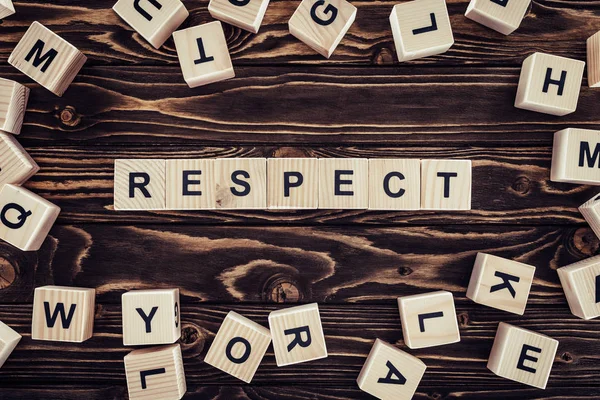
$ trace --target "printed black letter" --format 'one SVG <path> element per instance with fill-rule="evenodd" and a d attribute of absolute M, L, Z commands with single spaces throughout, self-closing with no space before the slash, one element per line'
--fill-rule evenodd
<path fill-rule="evenodd" d="M 139 4 L 141 0 L 134 0 L 134 9 L 146 19 L 149 21 L 151 21 L 153 17 L 140 6 Z M 156 0 L 148 0 L 149 3 L 153 5 L 156 9 L 160 10 L 163 6 Z"/>
<path fill-rule="evenodd" d="M 427 27 L 419 28 L 412 31 L 414 35 L 416 35 L 433 31 L 437 30 L 437 25 L 435 15 L 434 13 L 430 13 L 431 25 Z"/>
<path fill-rule="evenodd" d="M 425 328 L 424 323 L 425 319 L 439 318 L 444 316 L 443 312 L 432 312 L 434 313 L 419 314 L 418 317 L 419 322 L 420 332 L 425 332 Z"/>
<path fill-rule="evenodd" d="M 192 175 L 201 175 L 203 171 L 199 170 L 190 170 L 186 171 L 183 171 L 183 196 L 193 195 L 197 195 L 199 196 L 203 194 L 200 190 L 196 191 L 190 190 L 189 187 L 191 185 L 197 185 L 201 184 L 201 180 L 192 180 L 188 178 Z"/>
<path fill-rule="evenodd" d="M 538 358 L 528 355 L 527 356 L 527 352 L 530 351 L 541 354 L 542 350 L 536 347 L 524 344 L 518 361 L 517 368 L 524 371 L 532 373 L 536 373 L 536 369 L 529 367 L 525 366 L 524 363 L 525 360 L 536 362 L 538 361 Z"/>
<path fill-rule="evenodd" d="M 291 335 L 295 335 L 294 339 L 288 344 L 287 351 L 289 352 L 298 345 L 304 348 L 308 347 L 312 342 L 309 326 L 304 326 L 302 327 L 285 330 L 284 333 L 286 336 Z M 302 340 L 302 333 L 306 333 L 306 340 Z"/>
<path fill-rule="evenodd" d="M 596 295 L 595 297 L 596 303 L 600 303 L 600 275 L 599 275 L 597 276 L 596 277 Z"/>
<path fill-rule="evenodd" d="M 235 337 L 231 339 L 226 348 L 226 357 L 232 362 L 236 364 L 241 364 L 245 362 L 249 357 L 251 353 L 251 344 L 245 339 L 241 337 Z M 233 346 L 238 343 L 242 343 L 245 347 L 244 353 L 240 358 L 236 358 L 231 354 Z"/>
<path fill-rule="evenodd" d="M 250 3 L 250 0 L 229 0 L 229 1 L 232 5 L 241 7 L 246 5 Z"/>
<path fill-rule="evenodd" d="M 48 328 L 53 328 L 55 325 L 59 313 L 60 315 L 63 329 L 69 329 L 77 305 L 73 303 L 70 307 L 69 312 L 67 316 L 65 314 L 65 310 L 64 303 L 57 303 L 56 307 L 50 316 L 50 306 L 49 302 L 44 302 L 44 307 L 46 320 L 46 324 Z"/>
<path fill-rule="evenodd" d="M 25 58 L 25 61 L 30 61 L 33 56 L 33 67 L 38 67 L 41 63 L 45 63 L 44 64 L 41 69 L 42 73 L 46 71 L 53 61 L 58 54 L 56 50 L 52 48 L 43 55 L 41 55 L 45 44 L 42 40 L 38 39 L 37 41 Z"/>
<path fill-rule="evenodd" d="M 299 172 L 284 172 L 284 197 L 289 197 L 290 195 L 290 188 L 297 187 L 301 186 L 303 183 L 303 175 Z M 295 182 L 291 182 L 290 177 L 294 177 L 296 178 Z"/>
<path fill-rule="evenodd" d="M 238 175 L 240 175 L 244 178 L 249 179 L 250 175 L 247 171 L 239 170 L 235 170 L 231 175 L 231 179 L 233 183 L 244 187 L 243 191 L 232 187 L 230 189 L 233 195 L 240 197 L 247 196 L 251 192 L 251 187 L 249 183 L 238 178 Z"/>
<path fill-rule="evenodd" d="M 547 68 L 545 79 L 543 87 L 543 92 L 548 94 L 549 85 L 553 84 L 558 86 L 557 92 L 558 96 L 562 96 L 567 75 L 567 71 L 562 70 L 560 80 L 555 80 L 551 79 L 552 73 L 552 68 Z"/>
<path fill-rule="evenodd" d="M 324 8 L 323 14 L 328 15 L 326 14 L 331 14 L 329 18 L 326 20 L 321 19 L 316 13 L 317 8 L 325 4 L 325 0 L 317 0 L 311 8 L 310 14 L 313 21 L 322 26 L 327 26 L 334 22 L 336 18 L 338 13 L 338 9 L 333 5 L 329 4 Z"/>
<path fill-rule="evenodd" d="M 444 179 L 444 198 L 449 198 L 450 196 L 450 178 L 453 177 L 457 177 L 458 175 L 457 173 L 451 172 L 438 172 L 437 175 L 439 177 L 443 177 Z"/>
<path fill-rule="evenodd" d="M 351 196 L 355 193 L 352 190 L 348 191 L 341 191 L 341 185 L 351 185 L 353 180 L 342 180 L 341 177 L 343 175 L 353 175 L 353 170 L 335 170 L 334 194 L 337 196 Z"/>
<path fill-rule="evenodd" d="M 156 307 L 153 307 L 149 315 L 146 315 L 142 308 L 136 308 L 136 310 L 140 316 L 141 316 L 145 323 L 146 334 L 147 333 L 151 333 L 151 322 L 158 309 L 158 306 L 154 306 Z"/>
<path fill-rule="evenodd" d="M 386 195 L 392 198 L 398 198 L 403 196 L 405 192 L 405 189 L 400 188 L 398 192 L 394 193 L 390 190 L 389 185 L 390 181 L 392 177 L 396 177 L 400 180 L 404 180 L 405 178 L 403 174 L 399 172 L 390 172 L 384 177 L 383 186 Z"/>
<path fill-rule="evenodd" d="M 593 168 L 600 153 L 600 143 L 596 143 L 593 154 L 591 154 L 590 149 L 589 143 L 586 141 L 580 141 L 579 157 L 579 161 L 578 166 L 581 167 L 585 167 L 584 162 L 587 161 L 587 167 Z M 600 163 L 598 163 L 598 167 L 600 168 Z"/>
<path fill-rule="evenodd" d="M 384 378 L 379 378 L 377 383 L 396 384 L 403 385 L 406 383 L 406 379 L 390 361 L 387 361 L 386 366 L 389 370 L 387 376 Z M 396 378 L 392 379 L 395 375 Z"/>
<path fill-rule="evenodd" d="M 520 278 L 500 271 L 496 271 L 494 275 L 502 279 L 503 283 L 495 285 L 491 287 L 490 292 L 491 293 L 504 289 L 508 289 L 514 299 L 516 296 L 516 292 L 512 285 L 509 281 L 519 282 Z"/>
<path fill-rule="evenodd" d="M 32 215 L 32 213 L 30 210 L 26 210 L 21 206 L 15 203 L 9 203 L 5 205 L 0 213 L 0 221 L 7 227 L 11 229 L 18 229 L 22 227 L 25 223 L 28 217 Z M 6 214 L 12 209 L 16 210 L 20 214 L 16 218 L 18 222 L 13 222 L 8 219 Z"/>
<path fill-rule="evenodd" d="M 153 375 L 162 374 L 166 373 L 166 369 L 164 368 L 160 368 L 156 369 L 143 371 L 140 371 L 141 386 L 143 390 L 147 388 L 146 377 Z"/>
<path fill-rule="evenodd" d="M 150 182 L 150 177 L 148 173 L 142 172 L 131 172 L 129 175 L 129 198 L 135 198 L 135 190 L 136 188 L 141 191 L 145 198 L 152 198 L 146 187 Z M 135 182 L 136 178 L 142 178 L 142 182 Z"/>
<path fill-rule="evenodd" d="M 203 42 L 202 38 L 197 38 L 196 41 L 197 41 L 197 45 L 199 52 L 200 58 L 193 61 L 196 65 L 208 62 L 214 61 L 214 57 L 212 56 L 207 56 L 204 49 Z"/>

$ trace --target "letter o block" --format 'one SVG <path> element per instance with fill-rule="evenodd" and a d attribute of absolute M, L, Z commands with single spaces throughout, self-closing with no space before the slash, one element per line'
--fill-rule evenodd
<path fill-rule="evenodd" d="M 600 131 L 592 130 L 568 128 L 555 133 L 554 137 L 550 180 L 557 182 L 563 182 L 594 185 L 600 185 Z"/>

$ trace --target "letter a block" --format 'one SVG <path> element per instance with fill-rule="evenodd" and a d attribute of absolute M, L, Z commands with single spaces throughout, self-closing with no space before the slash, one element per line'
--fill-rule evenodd
<path fill-rule="evenodd" d="M 600 31 L 587 39 L 587 45 L 588 83 L 589 87 L 600 87 Z"/>
<path fill-rule="evenodd" d="M 471 210 L 472 169 L 470 160 L 421 160 L 421 209 L 428 210 Z"/>
<path fill-rule="evenodd" d="M 357 159 L 319 159 L 319 209 L 367 209 L 369 204 L 369 159 Z"/>
<path fill-rule="evenodd" d="M 318 159 L 314 158 L 283 158 L 279 159 L 267 159 L 268 195 L 268 207 L 271 209 L 317 209 L 319 188 Z"/>
<path fill-rule="evenodd" d="M 505 35 L 509 35 L 519 27 L 526 13 L 531 0 L 471 0 L 465 14 L 466 17 L 496 31 Z"/>
<path fill-rule="evenodd" d="M 262 360 L 271 341 L 271 335 L 269 330 L 258 324 L 232 311 L 230 311 L 224 320 L 204 360 L 206 363 L 227 373 L 247 383 L 251 382 Z"/>
<path fill-rule="evenodd" d="M 11 0 L 0 0 L 0 19 L 3 19 L 15 13 L 15 10 Z"/>
<path fill-rule="evenodd" d="M 9 57 L 8 62 L 12 65 L 47 89 L 58 96 L 62 96 L 74 79 L 88 58 L 72 45 L 39 23 L 35 21 L 26 32 Z"/>
<path fill-rule="evenodd" d="M 170 345 L 134 350 L 124 357 L 125 370 L 129 395 L 129 400 L 180 400 L 187 390 L 181 349 L 179 343 Z"/>
<path fill-rule="evenodd" d="M 210 0 L 208 9 L 212 17 L 228 23 L 253 33 L 257 33 L 259 29 L 267 8 L 269 4 L 269 0 Z"/>
<path fill-rule="evenodd" d="M 16 82 L 6 79 L 0 78 L 0 130 L 17 135 L 20 134 L 30 91 L 28 88 Z"/>
<path fill-rule="evenodd" d="M 269 322 L 277 366 L 285 366 L 325 358 L 327 357 L 327 351 L 318 306 L 316 303 L 304 305 L 271 312 L 269 316 Z"/>
<path fill-rule="evenodd" d="M 580 206 L 579 209 L 580 212 L 588 223 L 598 238 L 600 238 L 600 195 L 597 194 L 585 203 Z"/>
<path fill-rule="evenodd" d="M 600 131 L 569 128 L 554 133 L 552 161 L 550 177 L 552 181 L 596 185 L 600 185 Z"/>
<path fill-rule="evenodd" d="M 265 209 L 267 205 L 266 187 L 267 183 L 266 168 L 266 158 L 238 158 L 236 159 L 217 159 L 215 164 L 216 200 L 216 209 Z"/>
<path fill-rule="evenodd" d="M 166 160 L 166 208 L 170 210 L 182 210 L 211 209 L 215 209 L 215 195 L 214 170 L 215 160 L 201 159 L 178 159 L 178 160 Z"/>
<path fill-rule="evenodd" d="M 547 336 L 502 322 L 499 325 L 487 366 L 496 375 L 542 389 L 545 389 L 557 350 L 558 341 Z"/>
<path fill-rule="evenodd" d="M 55 286 L 44 286 L 35 289 L 34 296 L 32 327 L 32 339 L 41 340 L 80 343 L 92 337 L 95 311 L 95 289 Z"/>
<path fill-rule="evenodd" d="M 0 133 L 0 185 L 8 183 L 18 185 L 22 184 L 39 171 L 39 167 L 13 136 L 8 134 Z"/>
<path fill-rule="evenodd" d="M 374 210 L 418 210 L 420 207 L 420 185 L 421 179 L 420 174 L 421 162 L 417 159 L 369 159 L 369 209 Z"/>
<path fill-rule="evenodd" d="M 165 173 L 166 165 L 165 160 L 151 159 L 117 159 L 115 162 L 114 193 L 114 206 L 115 210 L 152 210 L 165 208 Z"/>
<path fill-rule="evenodd" d="M 558 269 L 557 271 L 571 311 L 575 315 L 586 320 L 592 319 L 600 316 L 600 256 L 595 256 Z"/>
<path fill-rule="evenodd" d="M 22 337 L 17 332 L 12 329 L 7 325 L 0 321 L 0 368 L 1 368 L 17 345 Z"/>
<path fill-rule="evenodd" d="M 122 294 L 123 345 L 129 345 L 168 344 L 173 343 L 181 337 L 179 289 L 159 289 L 157 290 L 136 290 Z"/>

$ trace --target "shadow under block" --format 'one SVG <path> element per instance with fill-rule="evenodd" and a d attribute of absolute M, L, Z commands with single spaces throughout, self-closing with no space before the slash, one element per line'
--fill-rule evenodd
<path fill-rule="evenodd" d="M 303 305 L 271 312 L 269 316 L 269 323 L 277 366 L 279 367 L 311 361 L 327 357 L 327 350 L 318 307 L 316 303 Z"/>
<path fill-rule="evenodd" d="M 522 109 L 559 116 L 570 114 L 576 110 L 579 97 L 585 62 L 538 52 L 527 57 L 523 63 L 520 75 L 515 103 L 515 107 Z"/>
<path fill-rule="evenodd" d="M 579 207 L 579 210 L 587 222 L 598 238 L 600 238 L 600 194 L 596 194 L 596 195 L 586 202 Z"/>
<path fill-rule="evenodd" d="M 166 203 L 165 198 L 166 194 L 165 188 L 166 184 L 165 179 L 165 174 L 166 164 L 165 160 L 153 159 L 116 159 L 115 164 L 114 189 L 114 206 L 115 210 L 154 210 L 165 209 Z"/>
<path fill-rule="evenodd" d="M 377 338 L 357 379 L 357 384 L 361 390 L 383 400 L 411 400 L 426 370 L 426 365 L 419 359 Z"/>
<path fill-rule="evenodd" d="M 171 210 L 184 210 L 215 209 L 215 187 L 214 176 L 215 160 L 211 159 L 176 159 L 174 160 L 166 160 L 166 209 Z"/>
<path fill-rule="evenodd" d="M 421 160 L 421 209 L 428 210 L 471 210 L 472 173 L 471 160 Z"/>
<path fill-rule="evenodd" d="M 528 9 L 531 0 L 471 0 L 465 14 L 466 17 L 485 26 L 505 35 L 509 35 L 519 27 Z"/>
<path fill-rule="evenodd" d="M 600 316 L 600 256 L 595 256 L 558 269 L 557 271 L 571 311 L 574 315 L 587 320 Z"/>
<path fill-rule="evenodd" d="M 262 360 L 271 341 L 271 335 L 268 329 L 232 311 L 230 311 L 222 323 L 204 360 L 206 363 L 247 383 L 251 382 Z"/>
<path fill-rule="evenodd" d="M 43 286 L 35 289 L 34 296 L 32 327 L 32 339 L 39 340 L 80 343 L 92 337 L 93 331 L 95 311 L 95 289 L 57 286 Z"/>
<path fill-rule="evenodd" d="M 292 16 L 288 23 L 290 33 L 295 37 L 323 56 L 329 58 L 333 53 L 338 45 L 353 23 L 356 17 L 357 10 L 355 6 L 345 0 L 302 0 L 302 1 Z"/>
<path fill-rule="evenodd" d="M 32 176 L 39 171 L 39 167 L 36 163 L 11 134 L 0 133 L 0 186 L 4 184 L 11 184 L 20 185 L 28 180 Z"/>
<path fill-rule="evenodd" d="M 412 349 L 417 349 L 455 343 L 460 341 L 460 336 L 455 308 L 452 293 L 445 291 L 439 291 L 422 294 L 402 297 L 398 298 L 398 302 L 404 339 L 407 346 Z"/>
<path fill-rule="evenodd" d="M 176 342 L 181 337 L 179 289 L 158 289 L 156 290 L 136 290 L 127 292 L 122 295 L 122 310 L 123 344 L 127 346 L 132 345 L 146 345 L 169 344 Z"/>
<path fill-rule="evenodd" d="M 342 158 L 340 159 L 319 159 L 319 199 L 318 203 L 320 209 L 367 209 L 369 205 L 369 159 L 360 159 Z"/>
<path fill-rule="evenodd" d="M 272 158 L 267 159 L 268 197 L 268 209 L 318 209 L 319 177 L 318 170 L 319 168 L 318 159 L 314 158 Z"/>
<path fill-rule="evenodd" d="M 56 95 L 62 96 L 86 62 L 87 57 L 72 45 L 48 29 L 38 22 L 33 22 L 10 55 L 8 62 L 19 70 Z"/>
<path fill-rule="evenodd" d="M 568 128 L 557 132 L 554 135 L 550 181 L 595 185 L 600 185 L 600 131 L 592 130 Z"/>
<path fill-rule="evenodd" d="M 14 4 L 13 6 L 12 0 L 0 0 L 0 19 L 3 19 L 15 13 Z"/>
<path fill-rule="evenodd" d="M 7 325 L 0 321 L 0 368 L 1 368 L 17 345 L 22 338 L 20 334 L 19 334 Z"/>
<path fill-rule="evenodd" d="M 421 187 L 420 189 L 421 179 L 421 163 L 419 159 L 369 159 L 369 174 L 368 178 L 369 182 L 369 209 L 374 210 L 418 210 L 420 207 Z"/>
<path fill-rule="evenodd" d="M 210 0 L 208 9 L 212 17 L 220 20 L 253 33 L 258 32 L 270 0 Z"/>
<path fill-rule="evenodd" d="M 467 291 L 466 297 L 477 303 L 519 315 L 524 314 L 536 268 L 526 264 L 484 253 L 477 253 L 476 259 Z"/>
<path fill-rule="evenodd" d="M 178 400 L 182 398 L 187 390 L 181 349 L 179 343 L 170 345 L 134 350 L 124 357 L 125 371 L 129 396 L 129 400 Z"/>
<path fill-rule="evenodd" d="M 395 5 L 389 18 L 397 54 L 398 60 L 402 62 L 439 54 L 446 52 L 454 43 L 453 35 L 445 0 L 416 0 Z"/>
<path fill-rule="evenodd" d="M 501 322 L 498 328 L 487 366 L 493 372 L 498 376 L 538 388 L 545 389 L 552 367 L 559 341 L 538 333 Z"/>
<path fill-rule="evenodd" d="M 209 23 L 192 27 L 174 32 L 173 36 L 178 57 L 184 78 L 189 87 L 193 88 L 232 78 L 235 76 L 235 75 L 222 25 L 220 21 L 214 21 Z"/>
<path fill-rule="evenodd" d="M 20 134 L 30 92 L 30 89 L 16 82 L 6 79 L 0 78 L 0 130 L 16 135 Z"/>
<path fill-rule="evenodd" d="M 600 31 L 587 39 L 587 63 L 588 83 L 589 87 L 600 87 Z"/>
<path fill-rule="evenodd" d="M 164 43 L 189 15 L 188 11 L 180 0 L 149 0 L 145 1 L 127 0 L 119 0 L 113 7 L 114 12 L 118 15 L 156 49 L 160 48 Z"/>
<path fill-rule="evenodd" d="M 267 209 L 267 189 L 266 158 L 236 158 L 234 159 L 217 159 L 215 166 L 215 178 L 216 188 L 215 193 L 217 209 Z"/>

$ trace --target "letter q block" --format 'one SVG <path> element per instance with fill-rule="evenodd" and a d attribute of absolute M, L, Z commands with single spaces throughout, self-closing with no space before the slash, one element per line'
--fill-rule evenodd
<path fill-rule="evenodd" d="M 550 180 L 557 182 L 563 182 L 594 185 L 600 185 L 600 131 L 592 130 L 568 128 L 557 132 L 554 135 L 551 170 Z"/>
<path fill-rule="evenodd" d="M 153 159 L 117 159 L 115 162 L 114 185 L 114 206 L 115 210 L 146 210 L 165 209 L 166 186 L 165 177 L 166 164 L 165 160 Z"/>
<path fill-rule="evenodd" d="M 30 91 L 30 89 L 16 82 L 6 79 L 0 78 L 0 130 L 16 135 L 20 134 L 21 129 L 23 122 Z"/>
<path fill-rule="evenodd" d="M 600 256 L 595 256 L 558 269 L 557 271 L 571 311 L 574 315 L 587 320 L 600 316 Z"/>
<path fill-rule="evenodd" d="M 0 369 L 6 361 L 21 339 L 21 335 L 19 334 L 7 325 L 0 321 Z"/>
<path fill-rule="evenodd" d="M 471 210 L 472 175 L 472 168 L 470 160 L 421 160 L 421 209 L 428 210 Z"/>
<path fill-rule="evenodd" d="M 253 33 L 257 33 L 261 24 L 267 8 L 269 4 L 269 0 L 210 0 L 208 9 L 212 17 L 228 23 L 232 25 L 246 30 Z"/>
<path fill-rule="evenodd" d="M 471 0 L 465 14 L 466 17 L 485 26 L 505 35 L 509 35 L 519 27 L 526 13 L 531 0 Z"/>

